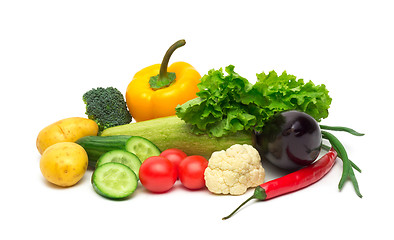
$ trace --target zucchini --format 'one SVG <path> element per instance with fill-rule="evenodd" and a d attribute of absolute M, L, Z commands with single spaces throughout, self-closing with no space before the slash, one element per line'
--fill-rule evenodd
<path fill-rule="evenodd" d="M 197 135 L 190 132 L 190 126 L 176 116 L 171 116 L 169 117 L 165 117 L 117 126 L 105 129 L 100 136 L 128 135 L 144 137 L 156 145 L 159 149 L 163 151 L 170 148 L 177 148 L 183 151 L 188 155 L 200 155 L 209 158 L 213 152 L 226 149 L 235 144 L 246 144 L 253 145 L 253 131 L 242 131 L 223 137 L 212 137 L 206 134 Z"/>
<path fill-rule="evenodd" d="M 98 160 L 103 154 L 112 150 L 116 150 L 118 149 L 123 150 L 127 150 L 125 148 L 126 142 L 132 137 L 128 135 L 120 135 L 116 136 L 90 136 L 82 137 L 75 142 L 80 145 L 84 148 L 87 153 L 88 157 L 88 166 L 94 168 L 95 168 Z"/>

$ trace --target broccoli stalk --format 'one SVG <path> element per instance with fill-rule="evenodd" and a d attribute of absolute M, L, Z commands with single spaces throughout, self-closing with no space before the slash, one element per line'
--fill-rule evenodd
<path fill-rule="evenodd" d="M 99 87 L 88 91 L 83 95 L 83 100 L 86 105 L 86 114 L 88 118 L 94 120 L 98 125 L 100 132 L 107 128 L 130 123 L 132 121 L 132 117 L 128 109 L 122 93 L 117 89 L 113 87 L 101 88 L 103 87 Z"/>

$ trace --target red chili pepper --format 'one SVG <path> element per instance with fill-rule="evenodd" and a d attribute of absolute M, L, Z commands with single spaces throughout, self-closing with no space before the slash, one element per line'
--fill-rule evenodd
<path fill-rule="evenodd" d="M 332 147 L 329 152 L 319 159 L 312 164 L 306 167 L 294 172 L 279 178 L 269 181 L 258 186 L 255 190 L 253 195 L 244 202 L 228 216 L 221 218 L 224 220 L 229 218 L 236 212 L 244 205 L 251 200 L 254 199 L 262 200 L 263 201 L 298 190 L 308 186 L 318 181 L 330 171 L 334 164 L 337 157 L 337 153 Z"/>

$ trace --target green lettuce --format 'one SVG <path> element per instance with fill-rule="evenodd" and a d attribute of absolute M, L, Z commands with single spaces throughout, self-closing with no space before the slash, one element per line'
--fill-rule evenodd
<path fill-rule="evenodd" d="M 267 74 L 263 73 L 257 74 L 257 80 L 255 84 L 251 84 L 247 79 L 242 77 L 234 71 L 234 66 L 230 65 L 225 68 L 226 76 L 223 72 L 223 69 L 216 70 L 212 69 L 207 74 L 202 77 L 201 81 L 198 85 L 199 91 L 196 98 L 176 107 L 176 115 L 182 119 L 191 126 L 192 132 L 196 134 L 208 134 L 215 137 L 221 137 L 238 131 L 247 130 L 261 131 L 266 121 L 277 112 L 288 110 L 299 110 L 309 114 L 318 121 L 328 116 L 328 109 L 332 100 L 329 96 L 325 85 L 315 85 L 310 81 L 305 84 L 303 79 L 297 79 L 292 75 L 288 75 L 285 71 L 279 77 L 276 72 L 272 71 Z"/>

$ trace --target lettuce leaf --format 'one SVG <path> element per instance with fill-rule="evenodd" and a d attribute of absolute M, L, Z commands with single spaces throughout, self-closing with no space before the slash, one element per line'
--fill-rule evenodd
<path fill-rule="evenodd" d="M 324 85 L 315 85 L 310 81 L 306 83 L 301 79 L 297 80 L 295 76 L 289 75 L 284 71 L 279 77 L 274 70 L 267 74 L 263 73 L 257 74 L 257 81 L 254 85 L 234 71 L 234 66 L 230 65 L 225 68 L 226 76 L 223 72 L 223 69 L 216 70 L 212 69 L 207 74 L 202 77 L 201 81 L 198 85 L 199 91 L 196 98 L 176 107 L 176 114 L 187 123 L 191 125 L 192 132 L 198 134 L 208 134 L 215 137 L 220 137 L 243 130 L 250 130 L 260 131 L 268 119 L 276 113 L 287 110 L 299 110 L 308 113 L 318 121 L 328 116 L 328 109 L 331 103 L 331 99 L 328 94 L 328 91 Z"/>

